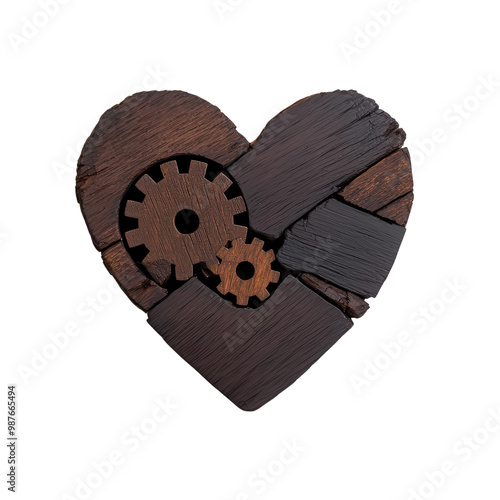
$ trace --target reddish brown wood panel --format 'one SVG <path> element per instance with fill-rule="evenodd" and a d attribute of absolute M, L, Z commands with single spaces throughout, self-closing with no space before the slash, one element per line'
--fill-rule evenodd
<path fill-rule="evenodd" d="M 375 212 L 400 197 L 412 191 L 413 189 L 413 182 L 410 157 L 407 148 L 403 148 L 385 158 L 374 166 L 356 178 L 343 189 L 338 194 L 346 201 L 371 212 Z"/>
<path fill-rule="evenodd" d="M 375 102 L 354 91 L 336 91 L 315 95 L 298 102 L 272 119 L 259 137 L 252 145 L 252 149 L 228 169 L 240 186 L 249 210 L 250 226 L 256 231 L 270 238 L 275 238 L 281 235 L 285 229 L 302 217 L 314 207 L 340 189 L 345 183 L 403 145 L 405 134 L 396 121 L 380 109 Z"/>
<path fill-rule="evenodd" d="M 390 272 L 405 233 L 405 229 L 348 205 L 336 199 L 332 198 L 321 205 L 310 213 L 307 218 L 299 221 L 286 233 L 285 241 L 277 256 L 280 263 L 288 269 L 314 274 L 344 289 L 357 294 L 364 298 L 375 297 Z"/>
<path fill-rule="evenodd" d="M 301 283 L 296 278 L 288 276 L 269 299 L 259 309 L 236 308 L 193 278 L 150 311 L 148 321 L 170 346 L 213 385 L 241 409 L 252 411 L 257 409 L 272 399 L 289 386 L 329 349 L 352 325 L 352 321 L 338 309 Z"/>
<path fill-rule="evenodd" d="M 111 246 L 102 253 L 103 262 L 110 273 L 117 281 L 119 285 L 133 303 L 143 311 L 147 311 L 167 296 L 167 290 L 163 289 L 146 277 L 133 261 L 121 241 Z"/>
<path fill-rule="evenodd" d="M 384 218 L 391 220 L 395 222 L 401 226 L 406 226 L 408 221 L 414 200 L 414 196 L 413 191 L 395 201 L 377 212 L 378 215 Z"/>
<path fill-rule="evenodd" d="M 352 318 L 360 318 L 369 310 L 369 304 L 360 297 L 350 292 L 341 289 L 323 280 L 316 276 L 305 273 L 299 276 L 303 283 L 332 303 L 338 307 L 347 315 Z"/>
<path fill-rule="evenodd" d="M 180 91 L 152 92 L 135 94 L 109 110 L 103 115 L 85 145 L 78 163 L 77 182 L 77 197 L 96 249 L 102 250 L 120 239 L 119 220 L 119 208 L 124 194 L 134 180 L 148 168 L 175 155 L 188 155 L 206 157 L 223 166 L 231 163 L 248 150 L 249 145 L 245 138 L 238 133 L 234 124 L 216 107 L 199 97 Z"/>

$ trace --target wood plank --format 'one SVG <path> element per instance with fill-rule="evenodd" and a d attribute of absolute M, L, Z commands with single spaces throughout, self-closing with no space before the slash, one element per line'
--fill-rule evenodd
<path fill-rule="evenodd" d="M 125 248 L 124 244 L 120 241 L 105 250 L 102 254 L 103 261 L 107 269 L 116 280 L 121 288 L 135 305 L 144 311 L 147 311 L 166 297 L 168 292 L 146 277 L 133 261 Z"/>
<path fill-rule="evenodd" d="M 370 306 L 360 297 L 350 292 L 341 289 L 311 274 L 304 273 L 300 277 L 301 281 L 329 301 L 338 307 L 347 315 L 352 318 L 360 318 L 367 312 Z"/>
<path fill-rule="evenodd" d="M 277 256 L 278 261 L 287 269 L 314 274 L 344 289 L 357 294 L 364 298 L 376 296 L 379 290 L 390 272 L 405 233 L 405 229 L 348 205 L 336 199 L 331 198 L 312 211 L 307 218 L 299 221 L 287 231 L 284 243 Z"/>
<path fill-rule="evenodd" d="M 405 134 L 396 121 L 380 109 L 375 102 L 354 91 L 337 91 L 315 95 L 302 100 L 280 113 L 268 123 L 261 135 L 252 145 L 252 149 L 238 160 L 228 170 L 238 183 L 242 191 L 249 210 L 250 226 L 256 231 L 270 238 L 277 238 L 288 227 L 325 199 L 342 188 L 344 184 L 389 154 L 401 147 L 405 139 Z"/>
<path fill-rule="evenodd" d="M 414 200 L 414 196 L 413 191 L 395 201 L 377 212 L 377 215 L 395 222 L 401 226 L 406 226 L 408 221 Z"/>
<path fill-rule="evenodd" d="M 348 331 L 353 322 L 337 308 L 312 291 L 292 276 L 288 276 L 269 299 L 257 309 L 235 307 L 195 279 L 189 281 L 150 311 L 148 321 L 170 346 L 213 385 L 241 409 L 254 411 L 275 397 L 298 378 Z"/>
<path fill-rule="evenodd" d="M 180 91 L 154 91 L 135 94 L 109 110 L 103 115 L 85 145 L 78 163 L 77 182 L 77 197 L 94 243 L 99 251 L 120 240 L 119 219 L 120 202 L 128 188 L 136 178 L 151 166 L 176 155 L 188 154 L 207 158 L 223 166 L 231 163 L 248 150 L 249 146 L 245 138 L 238 133 L 234 124 L 216 107 L 199 97 Z"/>
<path fill-rule="evenodd" d="M 412 191 L 413 189 L 413 182 L 410 156 L 407 148 L 403 148 L 385 158 L 356 178 L 338 193 L 347 202 L 362 208 L 371 212 L 375 212 L 400 197 Z"/>

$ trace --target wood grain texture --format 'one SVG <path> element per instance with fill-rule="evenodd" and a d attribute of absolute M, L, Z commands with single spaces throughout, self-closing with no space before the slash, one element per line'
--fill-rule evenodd
<path fill-rule="evenodd" d="M 287 231 L 284 243 L 277 256 L 278 261 L 286 268 L 298 271 L 314 274 L 344 289 L 357 294 L 364 298 L 376 296 L 392 267 L 406 229 L 348 205 L 336 199 L 332 198 L 323 203 L 309 214 L 307 218 L 300 220 Z"/>
<path fill-rule="evenodd" d="M 390 155 L 382 160 L 362 174 L 357 177 L 338 193 L 342 198 L 349 203 L 355 205 L 371 212 L 375 212 L 400 197 L 412 191 L 413 189 L 413 177 L 412 177 L 410 156 L 407 148 L 403 148 Z"/>
<path fill-rule="evenodd" d="M 380 109 L 375 102 L 354 91 L 336 91 L 314 95 L 300 101 L 282 112 L 270 121 L 259 138 L 252 145 L 252 149 L 238 160 L 228 170 L 237 181 L 243 193 L 250 214 L 250 226 L 256 231 L 270 238 L 278 238 L 285 229 L 302 217 L 314 207 L 340 189 L 347 182 L 402 146 L 406 136 L 396 121 Z"/>
<path fill-rule="evenodd" d="M 301 281 L 313 290 L 318 293 L 327 300 L 335 305 L 345 314 L 352 318 L 360 318 L 369 310 L 369 304 L 360 297 L 350 292 L 341 289 L 323 280 L 316 276 L 305 273 L 300 276 Z"/>
<path fill-rule="evenodd" d="M 109 110 L 103 115 L 85 145 L 78 163 L 77 180 L 77 197 L 93 241 L 98 250 L 102 250 L 120 239 L 119 220 L 120 203 L 126 191 L 133 181 L 148 168 L 175 155 L 188 155 L 206 157 L 223 166 L 231 163 L 248 150 L 249 145 L 245 138 L 238 133 L 234 124 L 216 107 L 199 97 L 181 91 L 153 91 L 135 94 Z"/>
<path fill-rule="evenodd" d="M 129 199 L 125 208 L 125 216 L 138 219 L 138 227 L 125 233 L 125 237 L 130 248 L 145 245 L 149 252 L 142 262 L 154 277 L 154 271 L 164 268 L 169 275 L 173 265 L 176 280 L 185 281 L 193 276 L 193 265 L 203 263 L 210 268 L 218 264 L 217 252 L 229 242 L 237 238 L 246 238 L 248 228 L 234 223 L 234 216 L 246 211 L 245 204 L 241 196 L 228 200 L 224 192 L 232 185 L 232 181 L 221 172 L 212 182 L 205 177 L 207 164 L 196 160 L 191 160 L 187 173 L 179 173 L 177 161 L 171 161 L 161 164 L 162 179 L 156 183 L 147 173 L 139 178 L 135 185 L 145 196 L 141 203 Z"/>
<path fill-rule="evenodd" d="M 386 219 L 392 220 L 401 226 L 406 226 L 410 215 L 414 199 L 414 194 L 411 192 L 395 201 L 377 212 L 377 216 L 378 215 Z"/>
<path fill-rule="evenodd" d="M 195 279 L 189 281 L 150 311 L 148 321 L 170 346 L 213 385 L 241 409 L 252 411 L 267 403 L 290 385 L 327 351 L 352 325 L 352 321 L 338 309 L 302 284 L 296 278 L 288 276 L 267 302 L 257 309 L 234 307 Z"/>
<path fill-rule="evenodd" d="M 110 273 L 117 281 L 121 288 L 135 305 L 144 311 L 147 311 L 167 296 L 167 290 L 160 287 L 146 277 L 133 261 L 121 241 L 120 241 L 105 250 L 102 254 L 103 262 Z"/>
<path fill-rule="evenodd" d="M 220 259 L 220 263 L 209 269 L 215 274 L 219 276 L 221 281 L 217 288 L 222 295 L 230 293 L 235 296 L 237 305 L 246 306 L 252 296 L 262 301 L 266 300 L 270 294 L 267 288 L 270 283 L 279 283 L 280 273 L 272 269 L 272 263 L 276 260 L 273 250 L 264 251 L 264 241 L 256 238 L 250 243 L 246 244 L 242 238 L 232 241 L 230 248 L 222 247 L 216 256 Z"/>

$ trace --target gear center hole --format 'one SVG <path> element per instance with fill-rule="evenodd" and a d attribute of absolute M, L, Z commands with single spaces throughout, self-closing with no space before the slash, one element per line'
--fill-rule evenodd
<path fill-rule="evenodd" d="M 252 263 L 248 262 L 249 261 L 246 261 L 239 263 L 236 269 L 236 273 L 239 278 L 245 281 L 252 279 L 255 274 L 255 269 Z"/>
<path fill-rule="evenodd" d="M 183 209 L 176 214 L 175 221 L 175 226 L 181 234 L 192 234 L 198 229 L 200 222 L 198 215 L 193 210 L 187 209 Z"/>

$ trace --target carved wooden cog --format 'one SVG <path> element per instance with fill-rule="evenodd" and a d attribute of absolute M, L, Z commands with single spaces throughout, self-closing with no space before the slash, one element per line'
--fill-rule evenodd
<path fill-rule="evenodd" d="M 270 295 L 267 289 L 270 283 L 277 283 L 280 277 L 280 273 L 272 269 L 271 264 L 276 260 L 273 250 L 263 251 L 264 241 L 255 238 L 250 244 L 246 244 L 243 239 L 237 239 L 232 242 L 231 248 L 222 247 L 217 254 L 222 262 L 210 270 L 220 276 L 221 282 L 217 288 L 223 294 L 232 293 L 236 298 L 237 304 L 244 306 L 248 305 L 249 298 L 255 296 L 262 301 L 267 299 Z"/>
<path fill-rule="evenodd" d="M 128 200 L 125 207 L 125 216 L 138 219 L 138 227 L 124 233 L 129 247 L 145 245 L 149 251 L 142 263 L 157 283 L 162 284 L 171 276 L 171 266 L 174 266 L 175 278 L 181 282 L 193 277 L 193 264 L 203 263 L 210 269 L 218 264 L 216 256 L 218 251 L 230 241 L 239 238 L 245 238 L 247 233 L 246 227 L 235 224 L 233 216 L 247 211 L 242 197 L 228 199 L 225 194 L 233 182 L 221 172 L 212 182 L 206 178 L 207 163 L 196 160 L 191 161 L 188 173 L 179 173 L 177 162 L 173 160 L 161 165 L 162 179 L 157 183 L 147 172 L 139 178 L 135 185 L 144 195 L 144 200 L 140 202 Z"/>

